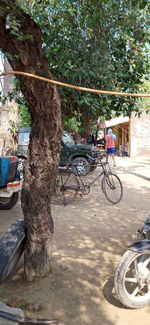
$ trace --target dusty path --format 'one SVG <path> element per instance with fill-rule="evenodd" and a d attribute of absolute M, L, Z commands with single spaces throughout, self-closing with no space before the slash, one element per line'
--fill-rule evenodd
<path fill-rule="evenodd" d="M 98 325 L 102 324 L 107 325 L 142 325 L 140 324 L 149 325 L 150 310 L 150 306 L 140 310 L 130 310 L 125 308 L 117 301 L 113 288 L 113 277 L 116 266 L 121 256 L 126 249 L 127 245 L 133 242 L 137 228 L 141 226 L 142 222 L 150 212 L 150 181 L 132 174 L 130 172 L 136 171 L 147 175 L 149 168 L 149 162 L 140 164 L 132 165 L 118 159 L 118 168 L 116 169 L 123 183 L 124 189 L 124 195 L 122 201 L 116 205 L 112 205 L 107 202 L 99 187 L 95 187 L 87 197 L 80 198 L 73 204 L 65 207 L 53 206 L 53 214 L 55 225 L 55 232 L 53 240 L 53 272 L 49 277 L 42 280 L 37 284 L 26 284 L 23 279 L 22 272 L 18 273 L 15 277 L 6 284 L 2 285 L 0 289 L 0 300 L 6 301 L 14 300 L 19 297 L 26 302 L 42 304 L 42 309 L 36 313 L 30 312 L 30 315 L 41 317 L 56 317 L 62 321 L 62 324 L 69 325 Z M 15 208 L 8 212 L 0 211 L 0 231 L 1 233 L 16 219 L 22 215 L 20 203 Z"/>

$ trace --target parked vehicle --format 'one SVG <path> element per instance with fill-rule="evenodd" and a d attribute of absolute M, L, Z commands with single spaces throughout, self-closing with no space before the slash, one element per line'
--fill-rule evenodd
<path fill-rule="evenodd" d="M 94 147 L 90 145 L 82 144 L 76 144 L 71 136 L 68 132 L 64 131 L 62 137 L 62 146 L 60 154 L 60 166 L 64 166 L 69 165 L 73 162 L 75 163 L 72 168 L 75 175 L 86 175 L 89 171 L 93 171 L 96 167 L 99 161 L 98 158 L 100 155 L 99 151 Z"/>
<path fill-rule="evenodd" d="M 18 168 L 18 163 L 19 159 L 15 156 L 8 156 L 6 157 L 0 156 L 0 210 L 4 210 L 11 209 L 17 202 L 18 198 L 18 194 L 21 187 L 21 184 L 17 168 Z"/>
<path fill-rule="evenodd" d="M 128 249 L 121 259 L 115 274 L 115 278 L 114 281 L 116 293 L 119 300 L 126 306 L 130 308 L 141 308 L 145 306 L 150 304 L 150 214 L 145 222 L 143 227 L 137 231 L 137 241 L 133 244 L 128 247 Z"/>
<path fill-rule="evenodd" d="M 64 131 L 62 137 L 61 147 L 60 158 L 60 166 L 63 166 L 70 165 L 71 162 L 76 162 L 78 163 L 76 167 L 72 167 L 75 174 L 86 175 L 89 171 L 93 171 L 96 167 L 97 163 L 98 163 L 99 151 L 95 149 L 96 148 L 90 145 L 80 144 L 75 144 L 75 142 L 71 136 L 67 131 Z M 23 157 L 27 157 L 28 146 L 29 142 L 30 127 L 23 127 L 25 128 L 20 128 L 19 132 L 18 143 L 17 155 L 22 158 Z"/>

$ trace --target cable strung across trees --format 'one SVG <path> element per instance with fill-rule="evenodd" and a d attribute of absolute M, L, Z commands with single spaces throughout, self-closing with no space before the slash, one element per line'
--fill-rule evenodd
<path fill-rule="evenodd" d="M 1 74 L 0 73 L 0 77 L 5 76 L 11 74 L 20 75 L 24 75 L 24 76 L 33 78 L 41 80 L 47 82 L 52 83 L 57 85 L 66 87 L 82 91 L 85 91 L 100 94 L 112 95 L 136 97 L 150 97 L 150 94 L 131 93 L 129 93 L 108 91 L 100 90 L 89 88 L 76 86 L 74 85 L 68 84 L 61 82 L 49 79 L 43 77 L 28 73 L 19 71 L 7 71 L 9 72 L 5 72 Z"/>

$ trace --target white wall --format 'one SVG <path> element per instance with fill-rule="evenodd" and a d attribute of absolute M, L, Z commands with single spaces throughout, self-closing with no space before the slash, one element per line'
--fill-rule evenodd
<path fill-rule="evenodd" d="M 3 73 L 4 71 L 4 57 L 2 53 L 0 51 L 0 73 Z M 3 92 L 4 78 L 1 78 L 0 81 L 0 92 Z"/>
<path fill-rule="evenodd" d="M 130 156 L 136 156 L 149 155 L 150 157 L 150 114 L 142 113 L 140 118 L 136 117 L 133 115 L 132 114 L 131 120 L 130 139 Z"/>
<path fill-rule="evenodd" d="M 14 101 L 8 102 L 10 101 L 6 101 L 4 105 L 0 105 L 0 154 L 1 154 L 4 147 L 9 147 L 13 149 L 14 151 L 15 147 L 15 146 L 13 138 L 11 132 L 9 131 L 10 125 L 10 121 L 14 121 L 16 124 L 18 121 L 18 113 L 17 106 Z M 0 90 L 2 93 L 2 95 L 6 95 L 8 91 L 12 88 L 13 84 L 13 76 L 8 75 L 0 79 Z M 2 54 L 0 51 L 0 72 L 8 71 L 12 70 L 12 69 L 7 60 Z"/>

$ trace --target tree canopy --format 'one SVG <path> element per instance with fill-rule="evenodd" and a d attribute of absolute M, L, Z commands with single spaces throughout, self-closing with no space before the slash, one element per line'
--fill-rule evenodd
<path fill-rule="evenodd" d="M 148 1 L 144 0 L 131 1 L 113 0 L 104 0 L 100 2 L 95 0 L 78 0 L 74 1 L 66 0 L 46 0 L 44 1 L 19 1 L 23 7 L 34 19 L 41 27 L 43 34 L 43 49 L 49 61 L 50 67 L 54 78 L 64 82 L 86 87 L 107 90 L 113 90 L 125 92 L 138 92 L 142 85 L 143 79 L 147 79 L 147 75 L 149 70 L 149 48 L 147 45 L 149 41 L 149 31 L 148 27 L 149 19 Z M 100 116 L 103 118 L 110 118 L 121 114 L 131 116 L 132 111 L 138 111 L 138 103 L 136 99 L 116 96 L 97 95 L 85 92 L 81 92 L 64 88 L 60 88 L 62 112 L 64 119 L 75 117 L 84 129 L 87 124 L 88 117 L 94 121 Z"/>
<path fill-rule="evenodd" d="M 26 0 L 18 0 L 19 5 L 40 25 L 42 32 L 43 43 L 42 47 L 45 54 L 48 59 L 50 68 L 55 79 L 61 81 L 84 87 L 115 91 L 130 92 L 138 92 L 141 88 L 145 79 L 148 79 L 149 65 L 149 31 L 148 27 L 149 21 L 149 14 L 148 1 L 144 0 L 131 1 L 113 0 L 103 0 L 99 3 L 98 1 L 80 0 L 73 1 L 67 0 L 46 0 L 42 1 Z M 72 117 L 75 129 L 80 123 L 81 131 L 86 129 L 88 123 L 96 122 L 98 118 L 105 119 L 120 115 L 131 116 L 132 112 L 141 110 L 138 100 L 134 98 L 115 96 L 97 95 L 86 92 L 82 92 L 60 87 L 62 115 L 65 125 L 72 125 Z M 11 21 L 14 35 L 19 32 L 19 23 L 15 20 Z M 21 38 L 21 34 L 17 36 Z"/>

